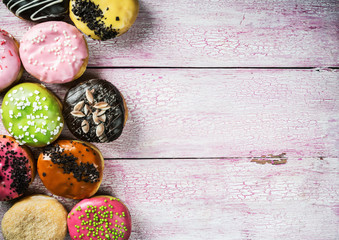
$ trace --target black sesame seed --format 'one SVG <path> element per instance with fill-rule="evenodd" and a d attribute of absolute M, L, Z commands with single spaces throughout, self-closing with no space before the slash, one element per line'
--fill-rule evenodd
<path fill-rule="evenodd" d="M 87 1 L 80 0 L 76 0 L 74 4 L 72 6 L 72 11 L 74 15 L 81 19 L 81 21 L 85 23 L 89 29 L 93 30 L 95 34 L 101 38 L 101 40 L 105 40 L 113 38 L 117 36 L 118 35 L 118 31 L 117 30 L 110 27 L 107 27 L 103 21 L 100 20 L 104 19 L 104 15 L 101 9 L 99 9 L 99 6 L 93 3 L 91 0 Z M 109 11 L 109 8 L 105 9 Z M 90 34 L 89 37 L 91 37 Z"/>
<path fill-rule="evenodd" d="M 117 21 L 121 20 L 120 19 L 117 15 L 116 20 Z"/>
<path fill-rule="evenodd" d="M 80 162 L 79 166 L 77 162 L 78 158 L 73 155 L 69 155 L 65 153 L 63 149 L 57 144 L 53 146 L 47 146 L 44 150 L 44 155 L 48 155 L 53 163 L 59 165 L 59 168 L 63 168 L 64 174 L 68 174 L 72 173 L 74 178 L 79 182 L 81 181 L 94 183 L 99 181 L 100 174 L 97 168 L 92 164 Z"/>
<path fill-rule="evenodd" d="M 42 175 L 43 175 L 44 178 L 46 175 L 46 173 L 44 171 Z"/>

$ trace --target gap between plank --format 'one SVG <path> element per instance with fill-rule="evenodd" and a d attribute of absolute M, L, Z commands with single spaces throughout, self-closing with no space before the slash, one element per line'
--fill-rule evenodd
<path fill-rule="evenodd" d="M 105 158 L 103 159 L 108 161 L 119 160 L 124 160 L 128 161 L 139 160 L 236 160 L 246 159 L 250 160 L 257 159 L 261 159 L 264 157 L 180 157 L 176 158 Z M 311 159 L 318 158 L 322 160 L 326 159 L 327 157 L 320 156 L 314 157 L 304 157 L 292 156 L 294 157 L 290 157 L 290 158 L 294 158 Z M 264 158 L 266 159 L 270 159 L 274 160 L 275 159 L 279 159 L 279 157 L 270 157 L 268 156 Z M 329 157 L 332 158 L 339 158 L 335 156 L 336 157 Z M 289 158 L 288 156 L 284 157 L 287 158 Z"/>
<path fill-rule="evenodd" d="M 313 69 L 321 71 L 319 70 L 334 70 L 339 69 L 339 67 L 178 67 L 158 66 L 153 67 L 143 66 L 135 66 L 137 67 L 129 66 L 111 66 L 113 67 L 105 66 L 89 66 L 86 68 L 91 69 L 297 69 L 306 70 Z"/>

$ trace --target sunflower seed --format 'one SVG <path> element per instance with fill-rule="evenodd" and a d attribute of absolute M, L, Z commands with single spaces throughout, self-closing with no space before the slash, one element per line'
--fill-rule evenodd
<path fill-rule="evenodd" d="M 81 124 L 82 130 L 84 133 L 88 133 L 89 129 L 89 124 L 87 120 L 84 120 L 84 122 L 83 120 Z"/>
<path fill-rule="evenodd" d="M 94 93 L 95 89 L 91 89 L 90 92 L 93 93 Z"/>
<path fill-rule="evenodd" d="M 84 114 L 87 115 L 91 113 L 90 107 L 86 104 L 85 103 L 84 110 Z"/>
<path fill-rule="evenodd" d="M 72 111 L 71 114 L 75 117 L 79 117 L 80 118 L 85 116 L 85 114 L 80 111 Z"/>
<path fill-rule="evenodd" d="M 104 124 L 102 123 L 98 125 L 96 129 L 96 136 L 99 137 L 104 133 Z"/>
<path fill-rule="evenodd" d="M 76 111 L 80 111 L 82 109 L 84 102 L 85 101 L 81 101 L 79 102 L 75 105 L 73 110 Z"/>
<path fill-rule="evenodd" d="M 99 118 L 98 117 L 98 110 L 97 110 L 93 113 L 92 118 L 93 116 L 93 120 L 95 124 L 99 124 L 100 122 Z"/>
<path fill-rule="evenodd" d="M 105 110 L 110 108 L 110 106 L 105 102 L 101 102 L 97 103 L 92 107 L 100 109 L 105 109 Z"/>
<path fill-rule="evenodd" d="M 101 117 L 104 113 L 105 115 L 106 110 L 102 110 L 97 114 L 99 116 L 97 117 Z"/>
<path fill-rule="evenodd" d="M 99 117 L 98 118 L 101 122 L 105 122 L 106 120 L 106 115 L 104 114 Z"/>
<path fill-rule="evenodd" d="M 93 104 L 94 100 L 93 96 L 91 91 L 87 89 L 86 92 L 86 97 L 89 103 L 92 104 Z"/>

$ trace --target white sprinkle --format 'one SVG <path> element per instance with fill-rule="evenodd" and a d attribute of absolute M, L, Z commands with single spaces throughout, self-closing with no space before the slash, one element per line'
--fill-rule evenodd
<path fill-rule="evenodd" d="M 17 90 L 13 90 L 14 95 L 16 92 L 17 94 Z"/>
<path fill-rule="evenodd" d="M 10 122 L 9 121 L 9 126 L 12 127 L 14 125 Z"/>
<path fill-rule="evenodd" d="M 27 132 L 26 131 L 25 136 L 29 136 L 29 133 Z M 25 131 L 27 130 L 22 129 Z M 25 128 L 25 127 L 24 126 L 24 128 Z"/>
<path fill-rule="evenodd" d="M 34 92 L 37 96 L 40 92 L 38 90 L 35 90 Z"/>
<path fill-rule="evenodd" d="M 60 121 L 61 118 L 59 117 L 58 116 L 57 121 Z"/>
<path fill-rule="evenodd" d="M 33 139 L 34 142 L 38 142 L 38 140 L 37 139 Z"/>
<path fill-rule="evenodd" d="M 46 97 L 43 97 L 42 100 L 45 101 L 46 99 Z"/>
<path fill-rule="evenodd" d="M 5 105 L 8 105 L 9 102 L 7 101 L 5 101 Z"/>
<path fill-rule="evenodd" d="M 19 90 L 23 91 L 23 88 L 21 87 L 20 86 Z"/>

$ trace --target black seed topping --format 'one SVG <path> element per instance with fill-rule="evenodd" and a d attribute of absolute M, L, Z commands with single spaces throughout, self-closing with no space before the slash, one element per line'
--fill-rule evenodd
<path fill-rule="evenodd" d="M 109 27 L 105 25 L 105 24 L 102 20 L 104 19 L 104 15 L 101 9 L 99 9 L 99 5 L 94 4 L 91 0 L 75 0 L 75 1 L 72 6 L 72 11 L 74 15 L 81 19 L 82 22 L 86 23 L 87 27 L 93 31 L 96 35 L 100 37 L 101 40 L 105 40 L 109 39 L 114 38 L 118 35 L 118 31 L 115 29 L 113 29 L 111 25 Z"/>
<path fill-rule="evenodd" d="M 64 149 L 62 148 L 57 144 L 51 146 L 47 146 L 44 150 L 44 155 L 48 155 L 53 163 L 58 165 L 58 166 L 64 170 L 64 174 L 68 174 L 73 173 L 74 178 L 79 182 L 81 181 L 94 183 L 99 181 L 100 174 L 97 168 L 92 164 L 80 162 L 79 166 L 77 162 L 78 158 L 73 155 L 69 155 L 65 153 L 64 154 Z"/>
<path fill-rule="evenodd" d="M 116 21 L 119 21 L 120 20 L 118 16 L 116 17 Z"/>
<path fill-rule="evenodd" d="M 46 173 L 44 171 L 42 175 L 43 175 L 44 178 L 46 175 Z"/>
<path fill-rule="evenodd" d="M 27 164 L 29 163 L 29 159 L 13 150 L 13 146 L 9 141 L 5 144 L 0 144 L 1 151 L 5 151 L 5 155 L 0 157 L 0 162 L 3 163 L 0 174 L 0 181 L 3 181 L 5 178 L 8 182 L 12 178 L 12 182 L 9 187 L 12 192 L 16 192 L 20 195 L 24 193 L 27 189 L 31 180 L 30 172 L 27 168 Z M 11 168 L 11 169 L 7 174 L 6 171 Z M 7 138 L 4 134 L 2 138 Z"/>

